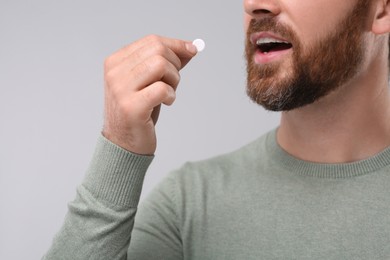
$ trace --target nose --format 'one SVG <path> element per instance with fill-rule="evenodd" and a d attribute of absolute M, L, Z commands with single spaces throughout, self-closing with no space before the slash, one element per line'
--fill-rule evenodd
<path fill-rule="evenodd" d="M 280 4 L 278 0 L 244 0 L 244 9 L 247 14 L 247 15 L 251 16 L 252 19 L 257 19 L 267 17 L 272 17 L 276 16 L 281 13 L 281 9 Z"/>

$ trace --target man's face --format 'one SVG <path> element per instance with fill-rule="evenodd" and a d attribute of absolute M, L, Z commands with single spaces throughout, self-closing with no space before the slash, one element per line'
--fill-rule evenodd
<path fill-rule="evenodd" d="M 247 68 L 248 73 L 247 86 L 247 91 L 252 100 L 263 106 L 268 110 L 281 111 L 291 110 L 312 103 L 348 81 L 358 72 L 364 59 L 364 38 L 365 26 L 367 21 L 369 0 L 348 0 L 344 1 L 334 0 L 301 1 L 297 0 L 283 1 L 268 1 L 272 4 L 261 4 L 267 1 L 245 0 L 247 37 L 246 46 Z"/>

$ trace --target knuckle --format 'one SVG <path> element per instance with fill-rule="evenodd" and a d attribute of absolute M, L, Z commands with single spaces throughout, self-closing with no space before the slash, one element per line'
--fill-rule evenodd
<path fill-rule="evenodd" d="M 115 81 L 116 75 L 115 71 L 114 70 L 110 70 L 106 72 L 105 75 L 105 80 L 109 85 L 113 83 Z"/>
<path fill-rule="evenodd" d="M 177 77 L 179 83 L 181 80 L 181 75 L 182 74 L 178 73 L 177 74 L 178 79 Z"/>
<path fill-rule="evenodd" d="M 113 60 L 112 56 L 107 57 L 104 61 L 104 71 L 107 73 L 111 68 L 113 63 L 112 59 Z"/>
<path fill-rule="evenodd" d="M 166 48 L 161 42 L 157 42 L 153 44 L 153 49 L 154 53 L 161 55 L 165 54 L 167 50 L 167 46 Z"/>
<path fill-rule="evenodd" d="M 160 42 L 160 36 L 159 36 L 155 34 L 151 34 L 147 36 L 146 35 L 146 40 L 149 42 Z"/>
<path fill-rule="evenodd" d="M 162 101 L 161 100 L 167 91 L 165 88 L 164 84 L 161 82 L 156 82 L 151 87 L 146 90 L 148 91 L 143 91 L 142 94 L 143 101 L 147 104 L 153 104 L 157 102 L 157 103 Z"/>
<path fill-rule="evenodd" d="M 175 73 L 176 77 L 174 84 L 175 89 L 178 85 L 181 79 L 181 77 L 180 73 Z"/>
<path fill-rule="evenodd" d="M 159 91 L 158 90 L 159 94 L 165 95 L 169 92 L 170 86 L 162 82 L 158 82 L 156 87 Z"/>
<path fill-rule="evenodd" d="M 162 75 L 166 72 L 169 65 L 168 66 L 168 61 L 163 57 L 159 55 L 155 56 L 154 56 L 151 63 L 152 63 L 152 66 L 151 66 L 156 72 L 157 73 Z"/>
<path fill-rule="evenodd" d="M 165 99 L 165 98 L 170 96 L 172 91 L 172 90 L 171 86 L 162 83 L 159 85 L 160 93 L 159 92 L 161 99 Z"/>

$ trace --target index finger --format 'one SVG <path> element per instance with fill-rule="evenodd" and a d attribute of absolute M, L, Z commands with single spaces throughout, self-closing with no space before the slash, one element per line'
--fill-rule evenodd
<path fill-rule="evenodd" d="M 113 65 L 118 64 L 138 50 L 149 45 L 162 44 L 174 52 L 180 60 L 182 64 L 182 69 L 197 53 L 197 48 L 193 45 L 191 41 L 169 38 L 156 35 L 150 35 L 143 38 L 129 45 L 124 47 L 118 51 L 110 57 L 110 64 Z"/>

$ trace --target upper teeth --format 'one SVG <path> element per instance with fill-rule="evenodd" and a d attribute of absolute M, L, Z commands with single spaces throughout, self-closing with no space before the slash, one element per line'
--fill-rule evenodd
<path fill-rule="evenodd" d="M 282 43 L 289 44 L 288 42 L 279 40 L 272 38 L 261 38 L 257 40 L 256 43 L 258 45 L 262 44 L 275 43 Z"/>

